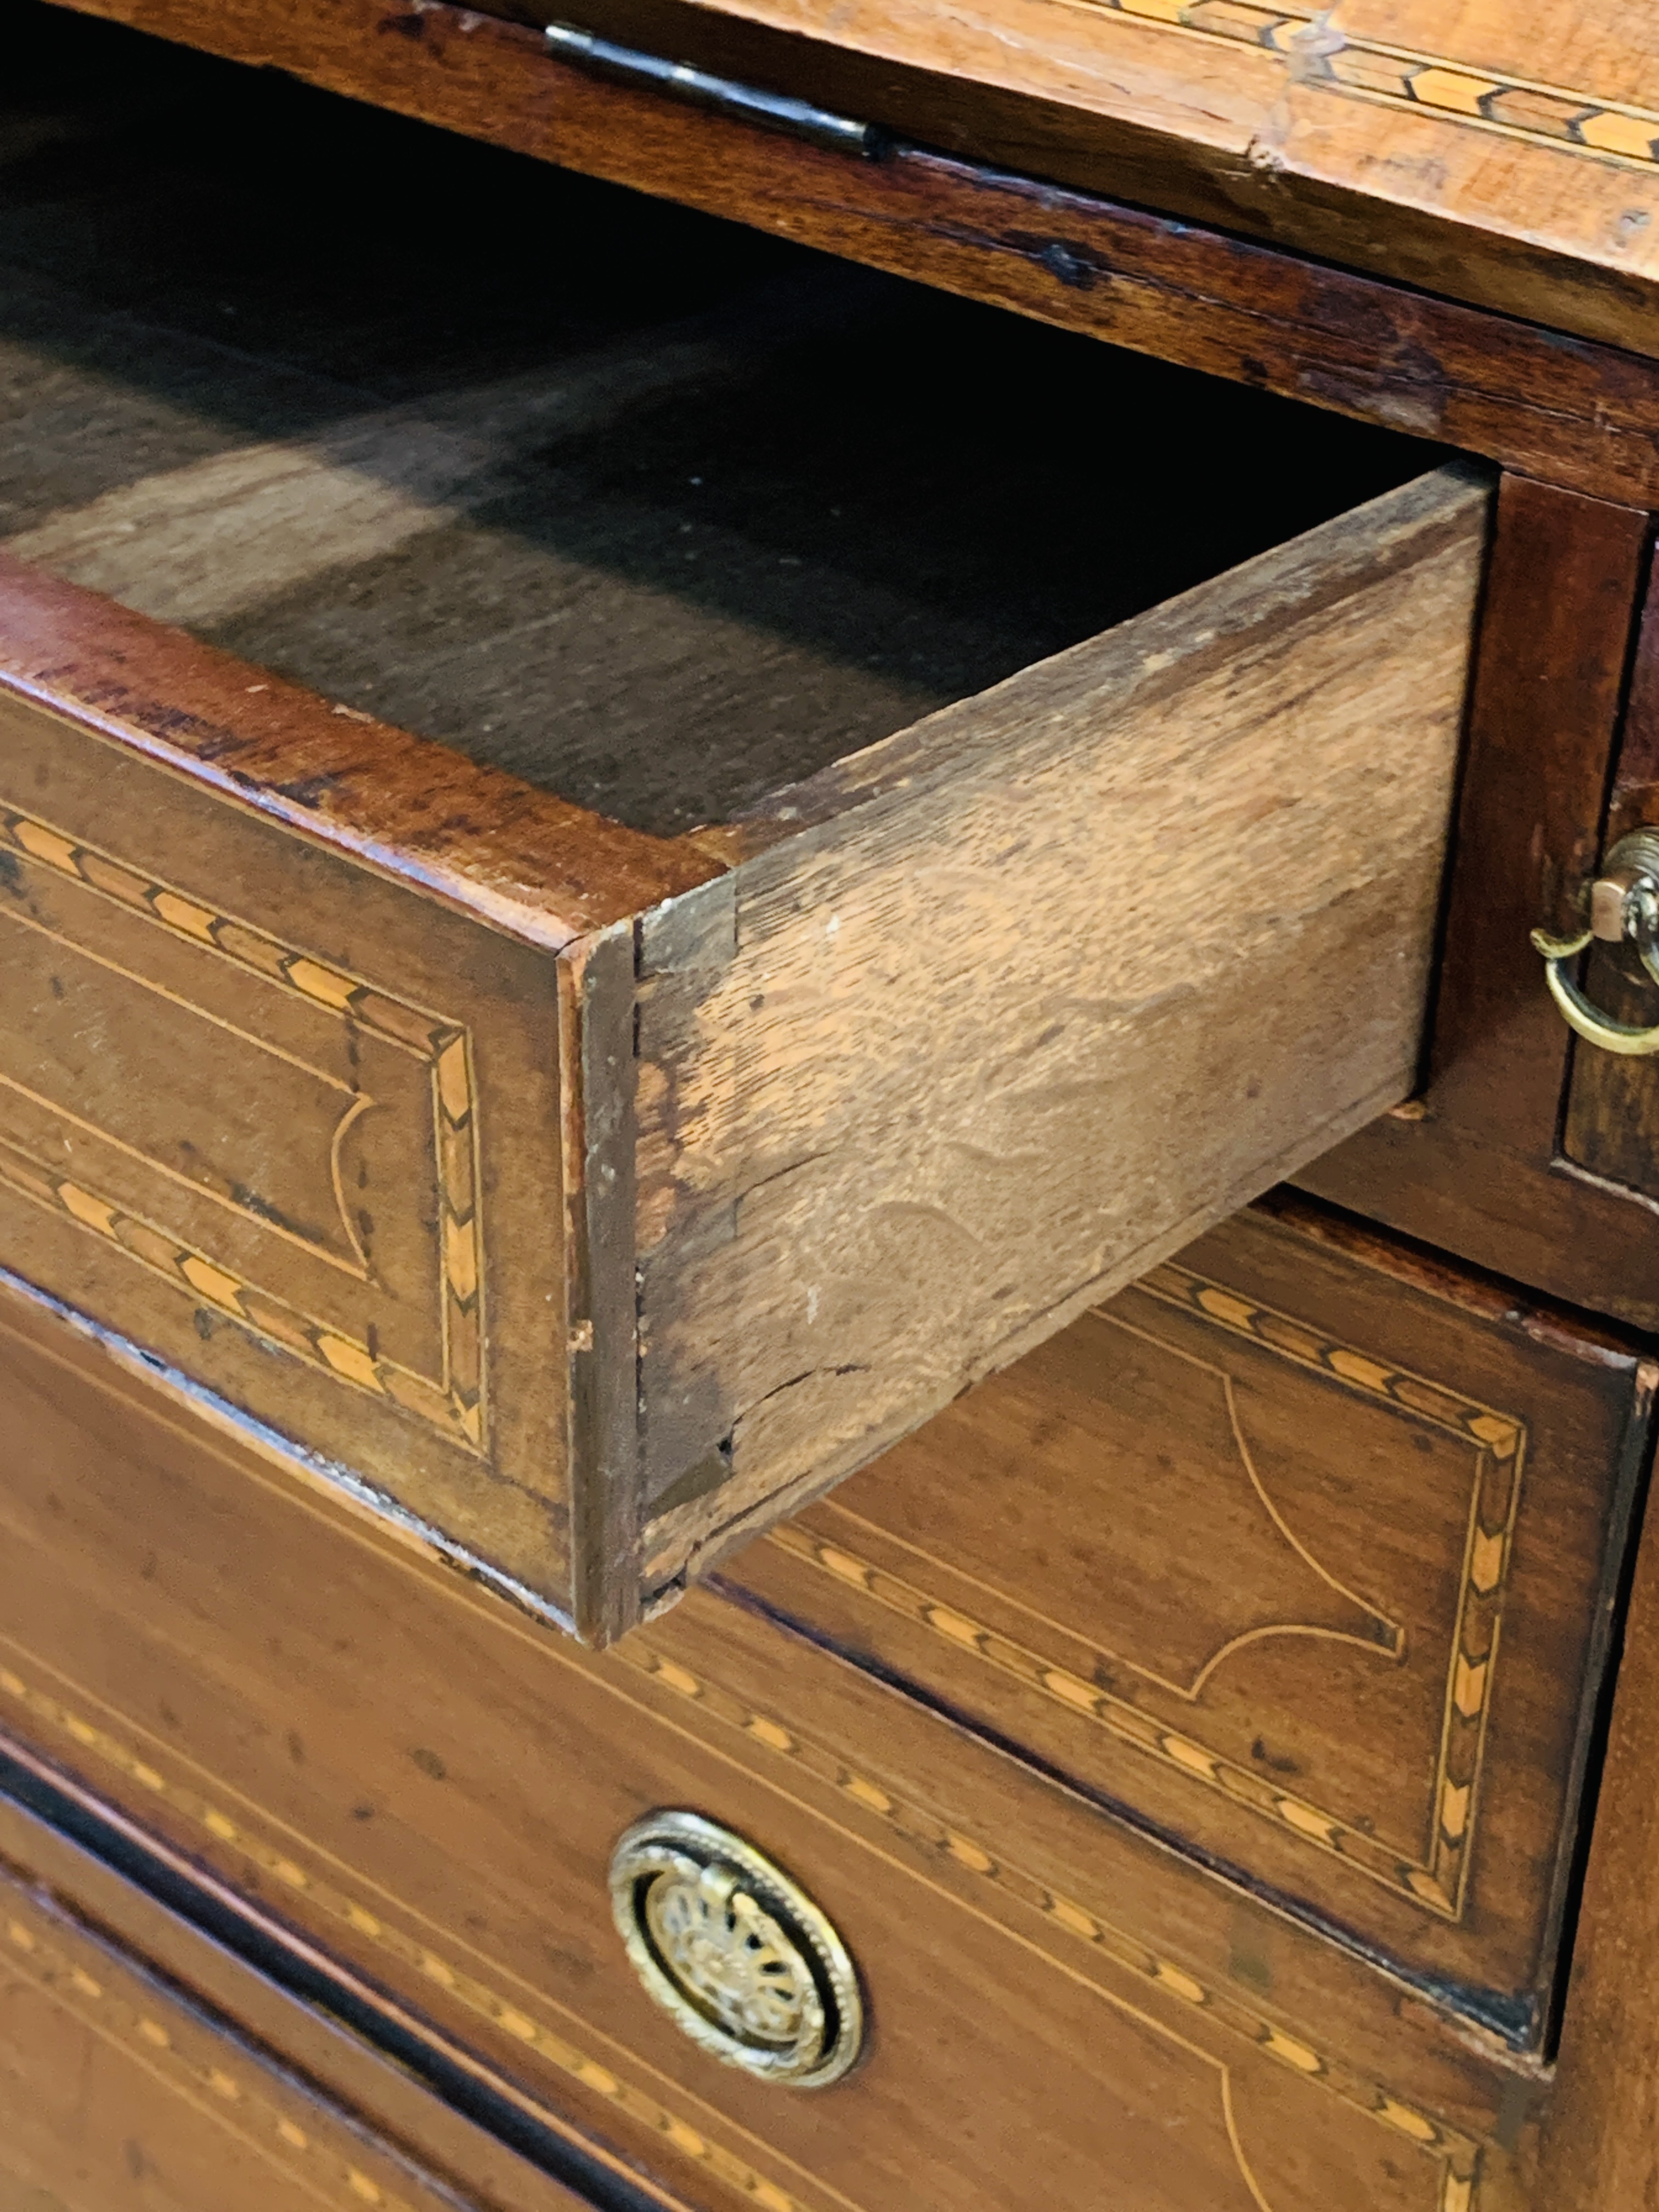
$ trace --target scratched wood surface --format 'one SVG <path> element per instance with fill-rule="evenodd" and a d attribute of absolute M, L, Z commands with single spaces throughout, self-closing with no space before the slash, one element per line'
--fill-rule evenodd
<path fill-rule="evenodd" d="M 10 1297 L 0 1348 L 6 1405 L 28 1452 L 4 1492 L 0 1725 L 146 1829 L 264 1924 L 318 1948 L 529 2104 L 564 2113 L 699 2205 L 858 2212 L 1025 2212 L 1035 2159 L 1057 2200 L 1084 2212 L 1516 2212 L 1546 2083 L 1444 2013 L 1430 1992 L 1376 1967 L 824 1651 L 704 1592 L 613 1654 L 595 1657 L 279 1480 L 242 1447 L 179 1425 L 163 1390 Z M 695 1808 L 773 1852 L 837 1923 L 863 1974 L 873 2027 L 866 2063 L 836 2090 L 808 2097 L 751 2081 L 700 2054 L 643 1996 L 620 1952 L 605 1891 L 607 1853 L 631 1819 L 673 1804 Z"/>
<path fill-rule="evenodd" d="M 1633 1487 L 1648 1445 L 1658 1367 L 1622 1343 L 1283 1201 L 1239 1215 L 957 1404 L 879 1462 L 728 1564 L 722 1576 L 865 1662 L 1037 1752 L 1056 1769 L 1406 1960 L 1517 2046 L 1541 2051 L 1550 2027 L 1561 1936 Z"/>
<path fill-rule="evenodd" d="M 261 0 L 101 0 L 96 11 L 496 143 L 1030 316 L 1383 425 L 1413 430 L 1596 496 L 1659 506 L 1659 465 L 1648 430 L 1656 404 L 1656 364 L 1617 345 L 1594 343 L 1340 266 L 1372 246 L 1364 231 L 1322 261 L 1238 237 L 1230 210 L 1211 210 L 1212 228 L 1159 210 L 1182 204 L 1155 181 L 1116 170 L 1106 188 L 1122 198 L 1056 187 L 1029 130 L 1041 106 L 1016 103 L 1023 137 L 1006 155 L 1016 173 L 929 150 L 952 133 L 929 126 L 921 148 L 898 143 L 879 161 L 856 161 L 551 62 L 537 29 L 434 0 L 289 0 L 279 9 Z M 738 18 L 705 7 L 672 20 L 696 40 L 734 29 Z M 495 238 L 521 197 L 515 183 L 481 211 L 475 236 Z M 808 91 L 828 98 L 842 50 L 813 48 Z M 221 82 L 191 109 L 188 140 L 198 140 L 204 113 L 239 97 Z M 1537 302 L 1542 319 L 1576 327 L 1565 301 Z M 34 30 L 53 18 L 36 0 L 18 0 Z M 1438 273 L 1455 296 L 1461 264 Z M 132 42 L 134 62 L 154 47 Z"/>
<path fill-rule="evenodd" d="M 306 2212 L 306 2207 L 379 2207 L 391 2212 L 580 2212 L 582 2199 L 428 2098 L 370 2047 L 300 2004 L 14 1804 L 0 1800 L 0 2200 L 9 2212 L 124 2212 L 138 2204 L 177 2212 Z"/>
<path fill-rule="evenodd" d="M 1452 470 L 1425 479 L 805 785 L 732 834 L 739 865 L 647 921 L 639 1035 L 639 1236 L 649 1580 L 666 1578 L 863 1460 L 954 1395 L 1411 1089 L 1486 518 L 1486 490 Z M 1032 870 L 1018 891 L 1007 872 L 1014 855 Z"/>

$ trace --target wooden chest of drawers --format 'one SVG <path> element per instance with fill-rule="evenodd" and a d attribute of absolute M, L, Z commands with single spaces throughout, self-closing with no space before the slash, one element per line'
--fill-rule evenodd
<path fill-rule="evenodd" d="M 1659 1987 L 1649 1883 L 1651 1560 L 1637 1559 L 1658 1370 L 1650 1066 L 1659 863 L 1627 837 L 1659 817 L 1659 621 L 1644 617 L 1659 392 L 1646 245 L 1659 91 L 1523 82 L 1498 22 L 1437 60 L 1409 21 L 995 2 L 1004 49 L 939 15 L 628 0 L 572 26 L 416 0 L 97 0 L 100 13 L 230 57 L 214 63 L 28 2 L 0 106 L 0 2189 L 75 2211 L 325 2202 L 784 2212 L 1644 2212 L 1659 2129 L 1620 2095 Z M 252 60 L 493 144 L 479 149 L 233 66 Z"/>

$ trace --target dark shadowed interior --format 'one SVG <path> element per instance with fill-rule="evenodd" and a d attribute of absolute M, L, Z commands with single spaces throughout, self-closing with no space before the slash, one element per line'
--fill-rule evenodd
<path fill-rule="evenodd" d="M 636 825 L 667 835 L 738 814 L 773 790 L 1229 567 L 1433 465 L 1435 448 L 838 264 L 785 242 L 53 10 L 27 9 L 0 92 L 0 536 L 21 553 L 325 692 Z"/>

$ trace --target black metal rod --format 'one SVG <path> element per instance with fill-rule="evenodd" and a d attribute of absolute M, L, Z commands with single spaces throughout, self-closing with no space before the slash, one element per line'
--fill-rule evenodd
<path fill-rule="evenodd" d="M 566 23 L 551 23 L 544 30 L 550 46 L 564 59 L 625 82 L 645 85 L 672 97 L 843 152 L 875 159 L 884 149 L 886 139 L 878 127 L 824 111 L 807 102 L 768 92 L 617 44 Z"/>

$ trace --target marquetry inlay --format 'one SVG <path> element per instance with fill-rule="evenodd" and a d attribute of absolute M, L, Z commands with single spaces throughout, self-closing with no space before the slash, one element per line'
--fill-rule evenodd
<path fill-rule="evenodd" d="M 1191 1695 L 1191 1717 L 1176 1726 L 1042 1649 L 1042 1624 L 1033 1617 L 1030 1634 L 1014 1635 L 928 1585 L 928 1571 L 939 1564 L 832 1500 L 808 1522 L 786 1522 L 769 1534 L 769 1543 L 924 1630 L 955 1653 L 1012 1677 L 1054 1705 L 1097 1725 L 1124 1747 L 1261 1816 L 1294 1841 L 1328 1854 L 1446 1920 L 1461 1918 L 1467 1892 L 1514 1520 L 1518 1505 L 1527 1434 L 1522 1422 L 1407 1372 L 1171 1263 L 1139 1279 L 1135 1291 L 1455 1437 L 1471 1450 L 1470 1499 L 1431 1794 L 1433 1813 L 1426 1853 L 1409 1858 L 1358 1820 L 1345 1818 L 1205 1741 L 1200 1698 Z M 1281 1632 L 1318 1636 L 1398 1660 L 1404 1650 L 1401 1631 L 1375 1611 L 1372 1638 L 1308 1631 L 1291 1620 Z M 913 1572 L 900 1572 L 871 1555 L 861 1533 L 915 1559 Z M 1261 1486 L 1236 1418 L 1233 1425 L 1244 1477 Z M 1269 1626 L 1253 1632 L 1253 1641 L 1280 1632 Z M 816 1523 L 835 1522 L 833 1538 Z"/>
<path fill-rule="evenodd" d="M 247 978 L 248 1021 L 270 990 L 425 1068 L 428 1103 L 408 1141 L 428 1156 L 439 1206 L 429 1243 L 439 1360 L 434 1374 L 389 1356 L 375 1334 L 320 1318 L 234 1261 L 157 1218 L 172 1191 L 199 1201 L 204 1194 L 174 1166 L 37 1088 L 18 1071 L 0 1069 L 0 1109 L 29 1127 L 0 1127 L 0 1185 L 93 1237 L 191 1302 L 207 1325 L 223 1321 L 349 1387 L 393 1402 L 477 1453 L 484 1449 L 488 1430 L 477 1102 L 471 1039 L 464 1024 L 407 1002 L 93 847 L 13 805 L 0 802 L 0 867 L 19 882 L 37 870 L 139 925 L 139 951 L 116 957 L 65 913 L 37 911 L 33 900 L 0 900 L 0 921 L 82 963 L 106 988 L 198 1023 L 230 1054 L 262 1051 L 323 1101 L 317 1181 L 330 1187 L 334 1216 L 329 1231 L 301 1231 L 240 1187 L 205 1193 L 228 1218 L 341 1277 L 374 1288 L 375 1279 L 342 1177 L 343 1146 L 378 1101 L 181 994 L 176 980 L 146 972 L 141 950 L 149 932 L 195 948 Z M 134 1205 L 99 1185 L 94 1167 L 101 1150 L 148 1173 L 155 1204 Z M 63 1157 L 43 1158 L 42 1127 L 63 1133 L 65 1150 L 91 1156 L 92 1169 L 65 1171 Z M 192 1070 L 184 1066 L 177 1081 L 187 1098 Z"/>
<path fill-rule="evenodd" d="M 899 1788 L 744 1696 L 656 1651 L 639 1632 L 610 1655 L 607 1688 L 619 1696 L 618 1662 L 625 1663 L 681 1706 L 696 1709 L 700 1734 L 729 1740 L 746 1760 L 792 1767 L 834 1790 L 848 1808 L 985 1892 L 998 1918 L 1029 1914 L 1057 1944 L 1056 1960 L 1078 1944 L 1128 1973 L 1147 1995 L 1205 2018 L 1276 2065 L 1329 2093 L 1436 2164 L 1436 2212 L 1478 2212 L 1481 2164 L 1479 2142 L 1351 2066 L 1304 2032 L 1253 2005 L 1237 1987 L 1197 1973 L 1116 1926 L 1108 1915 L 1056 1888 Z M 505 1995 L 487 1972 L 465 1963 L 459 1943 L 447 1948 L 410 1928 L 345 1872 L 246 1802 L 176 1771 L 182 1762 L 159 1743 L 142 1751 L 120 1726 L 94 1720 L 77 1704 L 23 1677 L 30 1656 L 3 1636 L 15 1658 L 0 1668 L 0 1694 L 39 1732 L 43 1729 L 103 1764 L 176 1817 L 205 1847 L 234 1854 L 278 1897 L 286 1890 L 398 1966 L 414 1972 L 575 2082 L 653 2130 L 765 2212 L 811 2212 L 816 2190 L 799 2195 L 767 2178 L 705 2127 L 696 2127 L 657 2098 L 609 2050 L 603 2059 L 544 2016 L 563 2009 L 545 1992 L 533 2001 Z M 1194 2050 L 1175 2027 L 1090 1980 L 1097 1995 L 1182 2049 Z M 1275 2212 L 1250 2169 L 1235 2128 L 1229 2128 L 1241 2173 L 1264 2212 Z M 554 1663 L 586 1674 L 591 1666 L 538 1640 Z M 1224 2107 L 1231 2114 L 1231 2073 L 1224 2057 L 1218 2070 Z M 623 1697 L 642 1719 L 652 1705 Z"/>
<path fill-rule="evenodd" d="M 1279 57 L 1293 82 L 1371 103 L 1424 114 L 1572 154 L 1650 170 L 1659 166 L 1659 112 L 1509 74 L 1486 72 L 1462 61 L 1348 34 L 1331 20 L 1336 10 L 1263 4 L 1263 0 L 1065 0 L 1063 3 L 1121 16 L 1135 23 L 1235 46 L 1242 45 Z"/>
<path fill-rule="evenodd" d="M 199 2112 L 327 2203 L 389 2212 L 415 2212 L 410 2200 L 376 2179 L 342 2150 L 331 2124 L 325 2133 L 307 2113 L 305 2125 L 217 2039 L 144 2000 L 141 1985 L 117 1977 L 101 1959 L 72 1957 L 43 1914 L 14 1890 L 0 1904 L 0 1936 L 7 1964 L 58 2006 L 143 2067 L 162 2088 L 187 2100 Z"/>
<path fill-rule="evenodd" d="M 367 1888 L 342 1879 L 292 1835 L 283 1840 L 275 1821 L 222 1792 L 202 1789 L 162 1768 L 173 1765 L 163 1750 L 147 1756 L 121 1733 L 24 1680 L 11 1667 L 0 1667 L 0 1695 L 82 1753 L 91 1755 L 180 1820 L 205 1847 L 234 1852 L 274 1894 L 300 1894 L 323 1917 L 402 1970 L 413 1973 L 559 2073 L 655 2134 L 763 2212 L 817 2212 L 817 2207 L 763 2174 L 706 2128 L 695 2126 L 615 2063 L 535 2014 L 445 1949 L 416 1935 L 368 1898 Z"/>

